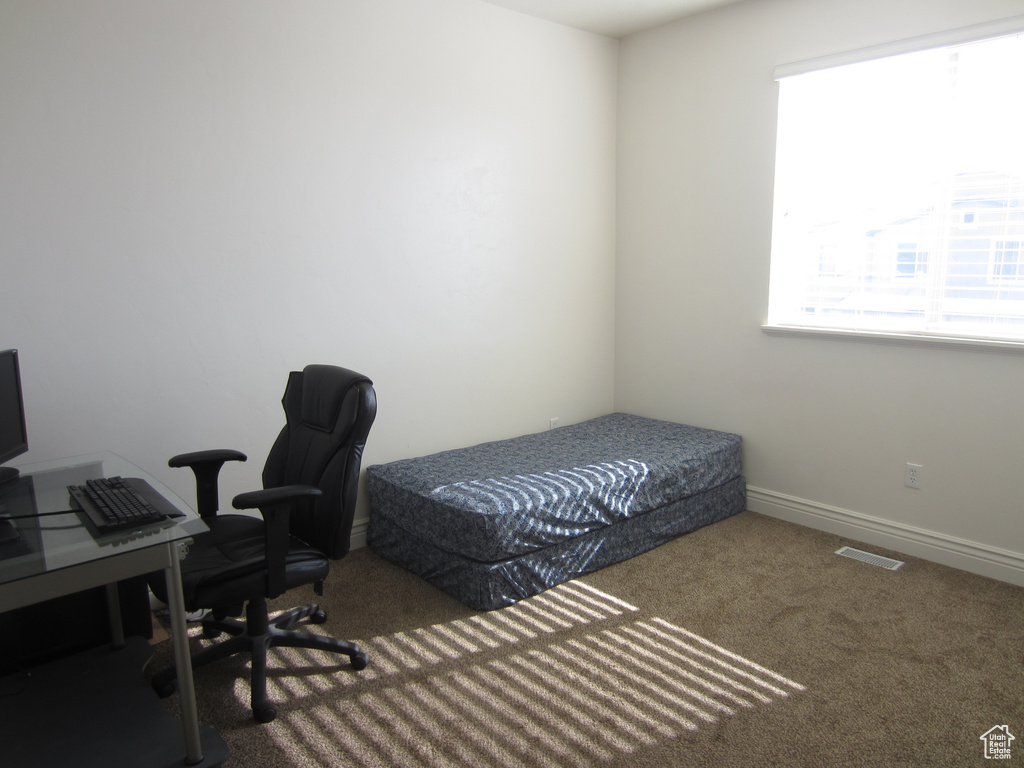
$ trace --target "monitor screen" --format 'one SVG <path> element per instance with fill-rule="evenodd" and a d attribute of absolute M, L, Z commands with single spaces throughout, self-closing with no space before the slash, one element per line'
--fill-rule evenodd
<path fill-rule="evenodd" d="M 17 350 L 0 351 L 0 464 L 28 451 L 26 423 L 23 403 Z M 0 468 L 0 481 L 7 480 L 17 477 L 17 470 Z"/>

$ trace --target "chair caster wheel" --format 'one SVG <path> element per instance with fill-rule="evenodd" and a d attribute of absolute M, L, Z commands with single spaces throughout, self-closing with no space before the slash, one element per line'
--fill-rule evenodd
<path fill-rule="evenodd" d="M 322 624 L 326 622 L 327 618 L 326 612 L 322 609 L 319 608 L 309 616 L 309 621 L 314 624 Z"/>
<path fill-rule="evenodd" d="M 162 699 L 168 697 L 174 693 L 176 686 L 176 680 L 174 679 L 167 682 L 163 682 L 154 680 L 152 685 L 158 697 Z"/>
<path fill-rule="evenodd" d="M 202 636 L 206 639 L 214 639 L 218 637 L 222 634 L 222 631 L 213 627 L 209 627 L 203 624 L 202 631 Z"/>
<path fill-rule="evenodd" d="M 258 707 L 252 711 L 254 719 L 257 723 L 263 724 L 271 722 L 276 718 L 277 712 L 276 708 L 268 704 Z"/>
<path fill-rule="evenodd" d="M 366 668 L 370 659 L 367 654 L 363 652 L 358 652 L 350 657 L 351 666 L 354 670 L 358 671 Z"/>

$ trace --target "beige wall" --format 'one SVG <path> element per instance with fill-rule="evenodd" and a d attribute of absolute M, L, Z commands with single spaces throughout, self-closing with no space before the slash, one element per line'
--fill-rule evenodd
<path fill-rule="evenodd" d="M 1024 469 L 1024 355 L 768 336 L 759 329 L 767 310 L 777 89 L 771 73 L 780 64 L 1024 13 L 1020 0 L 937 0 L 924 6 L 915 0 L 751 0 L 624 39 L 620 51 L 618 198 L 616 406 L 622 410 L 735 431 L 743 435 L 751 508 L 1024 583 L 1024 520 L 1020 478 Z M 907 461 L 924 465 L 922 490 L 904 488 L 904 467 Z"/>
<path fill-rule="evenodd" d="M 262 461 L 281 423 L 280 399 L 288 371 L 311 362 L 336 363 L 368 374 L 375 381 L 380 410 L 365 453 L 366 464 L 545 429 L 553 416 L 568 424 L 612 409 L 613 347 L 616 42 L 470 0 L 177 0 L 173 2 L 4 0 L 0 16 L 0 348 L 20 347 L 30 435 L 29 461 L 106 448 L 132 458 L 192 499 L 189 473 L 166 468 L 166 458 L 179 451 L 224 446 L 249 452 L 249 465 L 229 469 L 223 496 L 258 485 Z"/>

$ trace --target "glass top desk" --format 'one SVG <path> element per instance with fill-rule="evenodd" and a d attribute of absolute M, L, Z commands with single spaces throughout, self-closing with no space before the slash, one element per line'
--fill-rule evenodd
<path fill-rule="evenodd" d="M 116 581 L 163 569 L 167 580 L 169 607 L 185 745 L 185 765 L 197 765 L 205 761 L 198 723 L 179 566 L 179 546 L 208 528 L 198 515 L 160 481 L 114 453 L 103 452 L 23 466 L 18 480 L 0 486 L 0 500 L 21 538 L 3 545 L 0 558 L 0 611 L 6 611 L 97 586 L 107 586 L 113 644 L 123 644 L 116 597 Z M 115 476 L 143 478 L 186 516 L 169 521 L 96 537 L 84 523 L 84 515 L 75 511 L 56 514 L 71 509 L 67 484 L 83 485 L 87 479 Z M 46 515 L 28 519 L 16 519 L 33 513 Z"/>

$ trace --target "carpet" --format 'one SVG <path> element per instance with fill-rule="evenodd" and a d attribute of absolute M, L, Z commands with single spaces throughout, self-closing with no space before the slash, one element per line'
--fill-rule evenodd
<path fill-rule="evenodd" d="M 232 766 L 422 766 L 511 768 L 521 766 L 944 766 L 988 765 L 985 734 L 1024 736 L 1024 589 L 746 511 L 634 558 L 497 611 L 477 613 L 364 548 L 334 565 L 321 602 L 329 614 L 327 624 L 309 629 L 357 640 L 370 655 L 370 667 L 359 672 L 321 652 L 277 648 L 271 655 L 268 690 L 279 717 L 269 725 L 255 725 L 248 709 L 247 659 L 238 657 L 195 671 L 200 721 L 215 728 L 230 746 Z M 846 544 L 906 562 L 896 572 L 834 554 Z M 276 602 L 280 610 L 313 597 L 301 589 Z M 170 660 L 169 642 L 158 645 L 154 670 Z M 197 647 L 204 642 L 194 628 L 191 641 Z"/>

